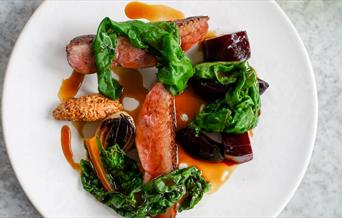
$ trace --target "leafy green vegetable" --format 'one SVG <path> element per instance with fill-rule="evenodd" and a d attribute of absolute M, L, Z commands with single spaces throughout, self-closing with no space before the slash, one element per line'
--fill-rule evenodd
<path fill-rule="evenodd" d="M 260 108 L 260 98 L 258 82 L 255 70 L 246 62 L 209 62 L 207 63 L 201 63 L 195 67 L 195 77 L 202 79 L 210 79 L 227 86 L 228 88 L 224 99 L 220 99 L 208 105 L 197 115 L 195 120 L 191 124 L 196 130 L 198 133 L 201 129 L 210 132 L 242 133 L 255 127 L 258 121 L 258 117 Z"/>
<path fill-rule="evenodd" d="M 113 145 L 105 150 L 99 142 L 101 158 L 107 171 L 110 175 L 111 179 L 115 184 L 116 189 L 112 192 L 106 192 L 100 181 L 96 175 L 94 168 L 91 162 L 87 160 L 81 160 L 81 179 L 83 188 L 94 196 L 98 200 L 111 208 L 121 215 L 127 217 L 140 217 L 153 216 L 164 213 L 167 209 L 182 199 L 178 210 L 180 211 L 193 208 L 201 199 L 203 195 L 209 188 L 208 183 L 203 179 L 199 170 L 194 167 L 179 169 L 144 184 L 136 162 L 126 156 L 125 152 L 117 145 Z"/>
<path fill-rule="evenodd" d="M 193 69 L 190 59 L 185 55 L 180 46 L 179 35 L 178 29 L 175 23 L 169 22 L 162 22 L 146 23 L 137 20 L 122 22 L 116 22 L 107 17 L 103 19 L 98 28 L 97 34 L 93 44 L 95 56 L 95 61 L 97 66 L 98 84 L 98 88 L 100 92 L 110 98 L 115 99 L 119 97 L 122 89 L 118 82 L 111 77 L 111 67 L 112 61 L 115 57 L 116 40 L 118 36 L 124 36 L 128 38 L 133 46 L 137 48 L 145 49 L 156 57 L 158 62 L 157 66 L 158 70 L 157 79 L 174 95 L 181 93 L 186 88 L 187 80 L 193 76 Z"/>

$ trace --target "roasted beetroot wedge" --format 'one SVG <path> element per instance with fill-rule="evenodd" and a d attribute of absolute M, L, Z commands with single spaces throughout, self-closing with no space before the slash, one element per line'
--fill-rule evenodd
<path fill-rule="evenodd" d="M 253 153 L 251 145 L 249 133 L 245 132 L 246 133 L 238 134 L 225 134 L 227 133 L 222 134 L 222 140 L 224 147 L 224 156 L 226 160 L 230 160 L 235 162 L 238 163 L 243 163 L 249 161 L 253 159 Z"/>
<path fill-rule="evenodd" d="M 206 40 L 203 43 L 204 56 L 206 61 L 244 61 L 250 58 L 251 53 L 250 50 L 250 46 L 247 35 L 247 31 L 243 31 L 224 35 L 218 37 Z"/>

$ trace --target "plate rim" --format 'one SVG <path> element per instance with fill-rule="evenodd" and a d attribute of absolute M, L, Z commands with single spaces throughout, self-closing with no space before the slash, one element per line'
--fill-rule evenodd
<path fill-rule="evenodd" d="M 304 53 L 305 62 L 308 68 L 309 73 L 310 83 L 313 89 L 313 120 L 312 133 L 310 137 L 310 144 L 309 151 L 306 155 L 306 158 L 304 162 L 304 167 L 301 168 L 300 175 L 295 179 L 295 184 L 291 190 L 284 199 L 282 204 L 278 208 L 272 217 L 277 217 L 283 210 L 293 197 L 302 181 L 308 168 L 312 155 L 315 144 L 317 134 L 318 118 L 318 98 L 316 81 L 314 72 L 312 64 L 308 53 L 303 41 L 294 25 L 290 19 L 284 11 L 275 0 L 268 0 L 277 12 L 286 20 L 286 24 L 294 33 L 300 49 Z M 48 217 L 48 214 L 44 214 L 42 209 L 40 207 L 38 202 L 33 200 L 28 193 L 27 187 L 24 184 L 23 179 L 17 172 L 17 168 L 13 160 L 9 147 L 7 143 L 7 131 L 5 127 L 6 123 L 5 118 L 3 113 L 5 108 L 4 103 L 6 98 L 7 82 L 8 74 L 13 64 L 13 57 L 16 56 L 17 48 L 21 41 L 23 36 L 28 29 L 27 27 L 31 23 L 34 18 L 38 16 L 39 12 L 43 10 L 46 6 L 49 0 L 44 0 L 33 13 L 22 29 L 14 45 L 9 58 L 3 79 L 3 84 L 1 104 L 1 117 L 2 133 L 5 147 L 5 151 L 9 159 L 10 165 L 12 168 L 15 176 L 27 198 L 39 214 L 45 217 Z"/>

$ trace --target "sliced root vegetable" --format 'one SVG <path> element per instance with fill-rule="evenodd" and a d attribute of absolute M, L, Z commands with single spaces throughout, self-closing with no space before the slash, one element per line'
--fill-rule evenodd
<path fill-rule="evenodd" d="M 106 175 L 106 172 L 104 168 L 103 164 L 101 160 L 99 148 L 100 145 L 98 145 L 96 136 L 91 138 L 84 141 L 91 161 L 93 165 L 97 175 L 105 189 L 110 192 L 111 191 L 113 191 L 113 188 L 111 184 Z"/>
<path fill-rule="evenodd" d="M 235 33 L 223 35 L 218 37 L 206 40 L 203 42 L 204 56 L 206 61 L 245 61 L 250 58 L 251 53 L 250 51 L 250 47 L 246 31 L 241 31 Z"/>
<path fill-rule="evenodd" d="M 261 95 L 268 89 L 269 85 L 267 82 L 259 78 L 258 77 L 259 91 L 260 95 Z"/>
<path fill-rule="evenodd" d="M 218 99 L 223 98 L 224 98 L 226 92 L 228 88 L 228 87 L 212 80 L 206 79 L 191 78 L 190 82 L 194 90 L 198 95 L 204 99 L 209 102 L 212 102 Z"/>
<path fill-rule="evenodd" d="M 225 134 L 227 133 L 222 134 L 222 140 L 224 147 L 224 155 L 225 159 L 233 161 L 237 163 L 243 163 L 249 161 L 253 159 L 253 153 L 251 145 L 249 133 L 245 132 L 246 133 L 238 134 Z"/>
<path fill-rule="evenodd" d="M 224 160 L 222 146 L 223 145 L 213 140 L 203 133 L 201 131 L 197 136 L 195 131 L 192 127 L 188 127 L 182 129 L 177 132 L 177 142 L 179 142 L 187 153 L 188 153 L 192 156 L 199 159 L 211 162 L 220 162 Z"/>

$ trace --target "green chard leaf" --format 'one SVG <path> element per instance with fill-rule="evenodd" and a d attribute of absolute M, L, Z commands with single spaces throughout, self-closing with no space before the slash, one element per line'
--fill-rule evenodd
<path fill-rule="evenodd" d="M 120 97 L 122 88 L 118 82 L 112 78 L 111 71 L 111 65 L 115 55 L 116 41 L 118 36 L 124 36 L 128 38 L 134 47 L 143 49 L 156 56 L 158 63 L 157 67 L 158 69 L 157 78 L 173 95 L 177 95 L 185 90 L 187 82 L 194 74 L 190 59 L 185 55 L 180 46 L 179 35 L 178 29 L 175 23 L 169 22 L 160 22 L 146 23 L 137 20 L 122 22 L 116 22 L 107 17 L 103 19 L 98 28 L 97 34 L 93 44 L 96 66 L 97 66 L 98 86 L 99 92 L 112 99 Z"/>
<path fill-rule="evenodd" d="M 260 107 L 260 98 L 258 82 L 255 70 L 246 62 L 210 62 L 206 63 L 201 63 L 195 67 L 195 73 L 194 77 L 200 79 L 208 79 L 213 80 L 228 87 L 225 97 L 207 105 L 196 117 L 196 119 L 191 124 L 196 130 L 198 133 L 201 129 L 210 132 L 243 133 L 253 128 L 257 125 Z"/>
<path fill-rule="evenodd" d="M 201 199 L 204 193 L 208 191 L 209 185 L 203 178 L 200 171 L 194 167 L 179 169 L 144 184 L 142 179 L 143 175 L 139 170 L 136 162 L 128 157 L 122 149 L 117 144 L 104 149 L 98 141 L 101 158 L 106 169 L 115 184 L 116 189 L 112 192 L 106 192 L 97 176 L 91 161 L 87 160 L 81 160 L 81 179 L 83 187 L 86 191 L 90 193 L 98 200 L 111 208 L 121 215 L 127 217 L 140 217 L 153 216 L 164 213 L 170 207 L 178 202 L 182 199 L 178 210 L 181 211 L 193 208 Z"/>

